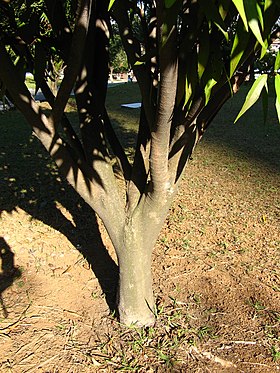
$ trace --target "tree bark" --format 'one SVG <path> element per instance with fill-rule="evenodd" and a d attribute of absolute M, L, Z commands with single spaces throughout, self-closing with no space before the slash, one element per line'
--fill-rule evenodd
<path fill-rule="evenodd" d="M 155 305 L 152 287 L 151 259 L 152 247 L 143 247 L 143 240 L 139 237 L 131 232 L 126 236 L 123 249 L 121 253 L 118 257 L 119 273 L 119 280 L 117 300 L 117 309 L 120 322 L 126 325 L 133 325 L 138 327 L 155 325 Z"/>
<path fill-rule="evenodd" d="M 147 196 L 140 201 L 131 216 L 127 215 L 122 234 L 123 240 L 121 248 L 113 242 L 118 256 L 119 274 L 119 283 L 117 301 L 117 309 L 120 322 L 126 325 L 133 325 L 138 327 L 145 326 L 152 326 L 155 322 L 155 304 L 153 292 L 152 269 L 152 252 L 156 241 L 168 212 L 173 197 L 168 195 L 160 201 L 153 201 L 147 191 Z"/>

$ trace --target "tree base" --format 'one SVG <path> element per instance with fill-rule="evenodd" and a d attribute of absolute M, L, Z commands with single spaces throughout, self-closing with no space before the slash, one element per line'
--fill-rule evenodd
<path fill-rule="evenodd" d="M 130 327 L 142 328 L 143 327 L 150 327 L 154 326 L 155 322 L 155 316 L 148 308 L 147 312 L 146 306 L 144 310 L 145 312 L 138 313 L 128 312 L 125 310 L 123 310 L 121 306 L 118 306 L 118 314 L 120 323 Z"/>

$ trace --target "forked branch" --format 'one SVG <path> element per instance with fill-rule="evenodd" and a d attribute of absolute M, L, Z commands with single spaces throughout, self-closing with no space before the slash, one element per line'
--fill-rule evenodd
<path fill-rule="evenodd" d="M 63 79 L 53 106 L 53 109 L 50 118 L 54 126 L 57 126 L 61 119 L 65 109 L 67 103 L 75 82 L 80 70 L 82 61 L 83 53 L 86 41 L 87 34 L 91 12 L 92 0 L 79 0 L 78 13 L 75 28 L 72 38 L 72 42 L 67 63 L 67 67 L 65 70 L 64 78 Z"/>

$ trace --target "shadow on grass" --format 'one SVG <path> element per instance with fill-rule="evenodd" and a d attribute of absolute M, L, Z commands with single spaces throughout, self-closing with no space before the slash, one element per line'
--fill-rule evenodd
<path fill-rule="evenodd" d="M 267 123 L 264 125 L 264 116 L 261 101 L 256 104 L 234 125 L 234 121 L 243 104 L 251 83 L 243 85 L 239 93 L 227 102 L 212 123 L 203 138 L 201 148 L 205 146 L 206 158 L 214 154 L 212 146 L 209 150 L 208 144 L 231 154 L 233 159 L 235 157 L 250 161 L 250 165 L 258 164 L 265 172 L 269 169 L 280 173 L 280 124 L 279 126 L 275 106 L 275 97 L 273 91 L 272 82 L 270 82 L 269 104 L 268 108 Z M 125 102 L 137 102 L 141 101 L 139 90 L 136 84 L 128 84 L 121 87 L 115 87 L 114 90 L 109 90 L 107 99 L 110 117 L 122 143 L 126 147 L 128 155 L 132 153 L 130 150 L 134 144 L 138 118 L 140 113 L 140 109 L 133 109 L 121 108 L 121 104 Z M 196 158 L 197 152 L 195 151 L 192 157 Z"/>
<path fill-rule="evenodd" d="M 18 206 L 35 218 L 64 234 L 88 262 L 99 282 L 111 311 L 115 311 L 115 300 L 118 277 L 118 267 L 109 254 L 102 241 L 95 214 L 66 182 L 61 180 L 55 166 L 50 160 L 48 155 L 35 138 L 31 136 L 28 126 L 23 124 L 19 113 L 8 113 L 0 117 L 0 131 L 1 135 L 0 142 L 0 215 L 3 210 L 10 212 Z M 74 223 L 67 219 L 57 207 L 57 202 L 65 207 L 72 216 Z"/>
<path fill-rule="evenodd" d="M 247 111 L 235 125 L 234 121 L 245 99 L 245 97 L 250 87 L 248 84 L 242 87 L 241 92 L 232 99 L 228 101 L 217 115 L 202 141 L 208 144 L 217 146 L 219 148 L 224 149 L 245 160 L 249 160 L 251 164 L 258 164 L 265 172 L 269 169 L 280 174 L 280 128 L 275 107 L 275 98 L 271 95 L 269 102 L 266 124 L 264 121 L 264 114 L 261 102 L 257 102 L 251 109 Z"/>

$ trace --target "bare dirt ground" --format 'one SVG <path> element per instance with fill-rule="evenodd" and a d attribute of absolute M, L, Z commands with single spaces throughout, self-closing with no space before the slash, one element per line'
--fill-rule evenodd
<path fill-rule="evenodd" d="M 231 127 L 225 131 L 225 124 L 221 115 L 217 120 L 220 126 L 214 126 L 196 152 L 185 175 L 182 185 L 158 240 L 153 256 L 154 290 L 158 307 L 157 323 L 154 328 L 139 330 L 123 328 L 110 312 L 114 295 L 117 271 L 114 253 L 102 224 L 91 215 L 90 211 L 60 179 L 55 170 L 48 176 L 50 166 L 40 152 L 35 160 L 31 149 L 20 143 L 24 155 L 22 163 L 12 157 L 13 147 L 1 142 L 2 165 L 0 238 L 2 266 L 1 280 L 0 335 L 0 372 L 113 372 L 122 370 L 140 372 L 280 372 L 280 163 L 279 140 L 269 128 L 256 138 L 253 125 L 245 130 Z M 102 232 L 103 244 L 98 237 L 98 230 Z M 30 168 L 35 176 L 30 182 Z M 14 168 L 21 163 L 20 170 Z"/>

